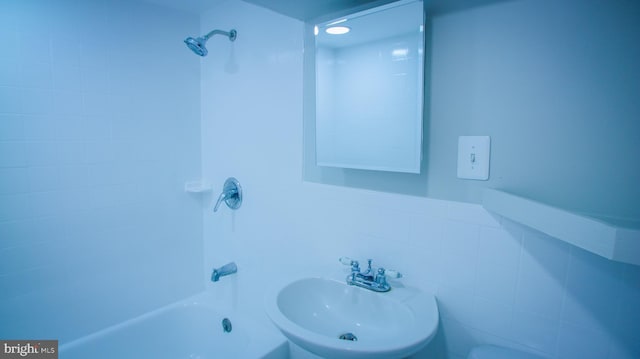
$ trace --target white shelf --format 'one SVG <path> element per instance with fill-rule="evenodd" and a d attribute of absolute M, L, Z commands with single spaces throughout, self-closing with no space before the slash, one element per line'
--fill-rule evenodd
<path fill-rule="evenodd" d="M 561 209 L 532 200 L 497 190 L 491 189 L 484 189 L 482 205 L 485 209 L 554 237 L 611 260 L 633 264 L 640 265 L 640 223 L 618 221 L 588 216 Z"/>
<path fill-rule="evenodd" d="M 212 186 L 209 184 L 200 180 L 195 180 L 197 181 L 191 181 L 185 182 L 184 188 L 185 192 L 192 193 L 204 193 L 212 191 Z"/>

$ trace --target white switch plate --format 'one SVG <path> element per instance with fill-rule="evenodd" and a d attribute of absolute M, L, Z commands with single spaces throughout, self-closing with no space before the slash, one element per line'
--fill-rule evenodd
<path fill-rule="evenodd" d="M 489 176 L 490 152 L 490 136 L 460 136 L 458 143 L 457 177 L 463 179 L 488 180 Z"/>

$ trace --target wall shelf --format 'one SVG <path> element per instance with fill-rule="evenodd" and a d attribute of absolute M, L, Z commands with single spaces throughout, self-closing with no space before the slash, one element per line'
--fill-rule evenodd
<path fill-rule="evenodd" d="M 201 180 L 197 180 L 195 181 L 191 181 L 185 182 L 184 188 L 185 192 L 192 193 L 201 193 L 212 192 L 212 185 Z"/>
<path fill-rule="evenodd" d="M 593 217 L 558 208 L 529 199 L 494 189 L 484 189 L 482 205 L 487 210 L 542 232 L 546 234 L 611 260 L 638 265 L 640 265 L 640 223 Z"/>

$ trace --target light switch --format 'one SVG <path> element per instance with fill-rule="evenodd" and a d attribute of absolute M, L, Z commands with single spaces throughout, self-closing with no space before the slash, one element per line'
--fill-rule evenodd
<path fill-rule="evenodd" d="M 488 180 L 489 176 L 490 152 L 490 136 L 460 136 L 458 143 L 458 152 L 457 177 L 463 179 Z"/>

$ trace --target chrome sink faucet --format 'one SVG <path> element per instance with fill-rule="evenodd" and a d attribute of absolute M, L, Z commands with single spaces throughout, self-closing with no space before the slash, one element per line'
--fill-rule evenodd
<path fill-rule="evenodd" d="M 363 272 L 357 273 L 357 277 L 362 278 L 360 279 L 371 281 L 375 279 L 373 273 L 371 265 L 372 261 L 372 259 L 368 259 L 368 266 L 366 272 L 362 273 Z"/>
<path fill-rule="evenodd" d="M 346 279 L 347 284 L 357 286 L 377 292 L 386 292 L 392 289 L 391 288 L 386 279 L 387 277 L 394 278 L 401 278 L 402 274 L 396 271 L 390 270 L 386 270 L 382 267 L 374 271 L 371 266 L 372 260 L 368 258 L 368 266 L 366 272 L 361 272 L 359 262 L 347 257 L 342 257 L 339 259 L 342 264 L 351 266 L 351 272 Z"/>

